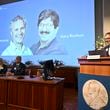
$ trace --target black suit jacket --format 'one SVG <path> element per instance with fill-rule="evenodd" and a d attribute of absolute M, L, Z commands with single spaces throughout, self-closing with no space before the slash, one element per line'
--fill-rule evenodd
<path fill-rule="evenodd" d="M 110 45 L 108 45 L 103 48 L 102 49 L 104 52 L 105 50 L 105 56 L 109 56 L 109 53 L 110 49 L 109 51 Z"/>
<path fill-rule="evenodd" d="M 4 64 L 3 64 L 1 69 L 0 70 L 0 74 L 5 74 L 7 71 L 7 66 Z"/>
<path fill-rule="evenodd" d="M 13 75 L 25 75 L 25 71 L 26 67 L 25 64 L 21 63 L 18 64 L 14 63 L 12 67 L 11 72 L 15 74 Z"/>

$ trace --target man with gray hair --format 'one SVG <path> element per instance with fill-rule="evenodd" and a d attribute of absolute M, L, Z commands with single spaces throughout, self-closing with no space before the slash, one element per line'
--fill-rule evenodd
<path fill-rule="evenodd" d="M 22 55 L 23 56 L 32 55 L 32 53 L 30 49 L 23 44 L 23 42 L 25 35 L 26 27 L 26 23 L 24 19 L 24 18 L 19 15 L 18 15 L 12 19 L 10 26 L 10 32 L 11 38 L 10 45 L 3 51 L 1 55 L 4 56 L 13 56 Z"/>

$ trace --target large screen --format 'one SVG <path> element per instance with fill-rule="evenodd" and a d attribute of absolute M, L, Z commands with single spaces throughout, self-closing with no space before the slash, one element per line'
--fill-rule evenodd
<path fill-rule="evenodd" d="M 52 59 L 61 61 L 63 64 L 68 65 L 77 66 L 78 64 L 77 58 L 78 58 L 83 55 L 86 55 L 88 51 L 95 48 L 95 44 L 94 13 L 94 0 L 38 0 L 26 0 L 18 2 L 2 5 L 0 7 L 0 27 L 1 25 L 0 32 L 0 56 L 10 62 L 14 60 L 15 56 L 19 55 L 23 57 L 23 62 L 30 61 L 31 61 L 35 64 L 36 64 L 40 61 Z"/>

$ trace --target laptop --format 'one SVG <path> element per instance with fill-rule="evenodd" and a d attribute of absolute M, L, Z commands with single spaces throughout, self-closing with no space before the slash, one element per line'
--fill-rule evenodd
<path fill-rule="evenodd" d="M 104 49 L 100 49 L 102 50 L 92 50 L 88 51 L 88 54 L 91 55 L 101 55 L 99 56 L 104 57 L 108 56 L 106 50 Z"/>

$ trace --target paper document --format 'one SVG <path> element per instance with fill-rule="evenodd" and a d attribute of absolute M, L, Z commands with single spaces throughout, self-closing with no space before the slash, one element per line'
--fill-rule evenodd
<path fill-rule="evenodd" d="M 88 54 L 87 59 L 100 59 L 100 55 L 89 55 Z"/>

